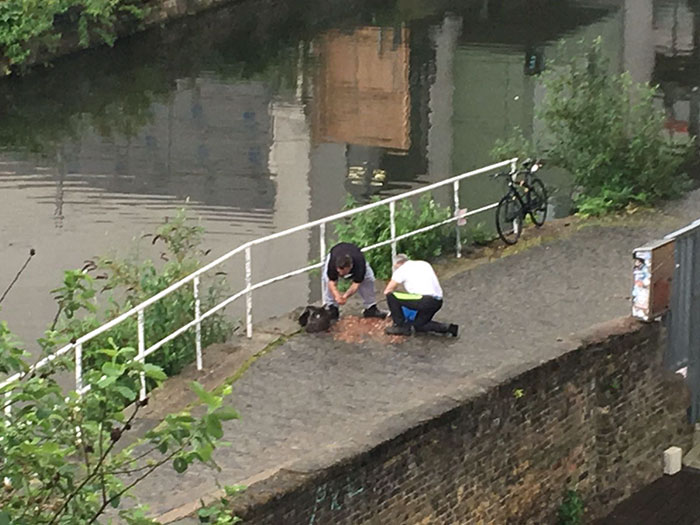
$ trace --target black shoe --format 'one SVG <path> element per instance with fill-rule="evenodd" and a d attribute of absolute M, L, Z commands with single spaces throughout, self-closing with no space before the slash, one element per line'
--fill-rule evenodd
<path fill-rule="evenodd" d="M 387 317 L 388 313 L 378 309 L 376 304 L 368 308 L 363 311 L 363 318 L 376 318 L 383 319 Z"/>
<path fill-rule="evenodd" d="M 448 333 L 450 333 L 453 337 L 457 337 L 458 335 L 458 330 L 459 328 L 457 324 L 450 324 L 448 328 Z"/>
<path fill-rule="evenodd" d="M 396 325 L 391 325 L 384 330 L 387 335 L 400 335 L 409 336 L 413 333 L 411 327 L 406 325 L 402 326 Z"/>
<path fill-rule="evenodd" d="M 330 319 L 333 321 L 337 321 L 339 318 L 339 309 L 337 306 L 333 305 L 327 305 L 326 307 L 330 314 Z"/>

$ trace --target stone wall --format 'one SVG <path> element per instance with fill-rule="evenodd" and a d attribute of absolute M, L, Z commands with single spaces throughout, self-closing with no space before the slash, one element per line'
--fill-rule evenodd
<path fill-rule="evenodd" d="M 688 395 L 681 376 L 665 372 L 662 365 L 663 335 L 660 324 L 642 324 L 628 318 L 598 327 L 550 362 L 511 372 L 487 385 L 467 386 L 426 407 L 386 424 L 360 449 L 337 450 L 329 456 L 307 459 L 249 487 L 232 509 L 248 524 L 355 525 L 359 524 L 556 523 L 557 510 L 567 489 L 576 489 L 586 504 L 586 520 L 606 514 L 615 503 L 662 475 L 662 452 L 672 444 L 687 450 L 691 442 L 692 427 L 687 422 Z"/>

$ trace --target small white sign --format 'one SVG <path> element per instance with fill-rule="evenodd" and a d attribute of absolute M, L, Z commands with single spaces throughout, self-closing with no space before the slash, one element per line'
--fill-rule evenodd
<path fill-rule="evenodd" d="M 664 474 L 671 475 L 678 473 L 682 467 L 682 449 L 675 446 L 667 448 L 664 452 Z"/>
<path fill-rule="evenodd" d="M 467 219 L 466 214 L 468 210 L 466 209 L 460 209 L 455 211 L 455 217 L 458 217 L 457 223 L 459 226 L 463 226 L 467 224 Z"/>

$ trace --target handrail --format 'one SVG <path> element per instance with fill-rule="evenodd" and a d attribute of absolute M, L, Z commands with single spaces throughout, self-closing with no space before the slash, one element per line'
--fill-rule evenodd
<path fill-rule="evenodd" d="M 197 330 L 195 345 L 197 369 L 202 370 L 201 322 L 242 296 L 246 296 L 246 335 L 252 338 L 252 292 L 281 280 L 323 267 L 322 261 L 254 284 L 252 280 L 252 247 L 292 234 L 320 226 L 320 255 L 323 262 L 326 250 L 325 225 L 381 206 L 390 205 L 391 238 L 363 248 L 363 252 L 390 245 L 395 256 L 397 242 L 404 239 L 494 208 L 498 203 L 493 203 L 471 211 L 460 212 L 459 185 L 461 180 L 510 165 L 514 169 L 518 158 L 513 158 L 468 172 L 419 188 L 300 225 L 247 242 L 231 250 L 99 327 L 80 337 L 32 365 L 26 373 L 17 373 L 0 383 L 0 388 L 4 388 L 75 348 L 76 368 L 75 372 L 76 390 L 81 395 L 89 390 L 91 385 L 82 385 L 82 349 L 84 344 L 133 316 L 137 315 L 138 354 L 135 359 L 142 360 L 176 337 L 193 327 Z M 395 203 L 449 184 L 453 185 L 454 209 L 453 216 L 445 220 L 396 236 Z M 144 335 L 144 324 L 145 309 L 192 281 L 195 300 L 194 319 L 147 348 Z M 245 254 L 245 288 L 233 294 L 205 312 L 200 312 L 199 288 L 200 276 L 241 252 Z M 461 257 L 461 242 L 457 226 L 456 233 L 456 256 Z M 145 379 L 142 374 L 140 400 L 146 399 Z"/>

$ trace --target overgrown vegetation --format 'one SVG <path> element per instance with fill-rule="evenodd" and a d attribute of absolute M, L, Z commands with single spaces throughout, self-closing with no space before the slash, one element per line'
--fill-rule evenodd
<path fill-rule="evenodd" d="M 162 465 L 168 463 L 180 474 L 197 462 L 218 469 L 212 454 L 223 436 L 222 422 L 239 417 L 234 408 L 223 403 L 232 390 L 229 385 L 211 393 L 195 382 L 190 383 L 203 408 L 196 407 L 198 417 L 187 410 L 166 416 L 154 429 L 139 437 L 129 434 L 147 400 L 139 399 L 140 378 L 143 373 L 151 387 L 156 387 L 194 358 L 194 335 L 189 330 L 142 362 L 137 359 L 137 322 L 130 320 L 83 345 L 83 385 L 90 385 L 88 392 L 67 392 L 56 379 L 74 371 L 75 361 L 71 353 L 55 358 L 39 370 L 31 373 L 27 355 L 5 324 L 0 321 L 0 378 L 19 374 L 19 378 L 0 389 L 5 424 L 0 424 L 0 467 L 4 486 L 0 493 L 0 524 L 20 525 L 98 523 L 110 507 L 118 510 L 120 521 L 131 525 L 155 524 L 132 490 Z M 44 354 L 55 354 L 58 348 L 144 300 L 195 270 L 200 264 L 202 228 L 191 224 L 182 209 L 172 221 L 166 220 L 152 237 L 151 244 L 165 244 L 160 266 L 150 260 L 98 258 L 83 269 L 65 272 L 64 285 L 55 291 L 59 309 L 52 325 L 38 342 Z M 148 308 L 145 315 L 145 341 L 155 342 L 194 318 L 194 298 L 191 286 L 186 286 Z M 202 345 L 225 339 L 232 326 L 217 314 L 202 324 Z M 217 300 L 225 287 L 223 276 L 217 276 L 202 292 L 202 309 Z M 217 524 L 230 524 L 238 521 L 220 505 L 211 508 Z"/>
<path fill-rule="evenodd" d="M 84 269 L 65 272 L 63 285 L 53 291 L 58 304 L 58 312 L 49 333 L 55 341 L 67 342 L 85 334 L 156 294 L 199 268 L 203 229 L 190 223 L 182 209 L 173 220 L 166 220 L 153 235 L 144 236 L 155 245 L 163 245 L 164 249 L 160 256 L 163 261 L 160 265 L 150 259 L 140 260 L 137 255 L 129 258 L 100 257 L 88 262 Z M 144 333 L 147 346 L 155 343 L 194 319 L 195 301 L 192 284 L 188 284 L 171 293 L 146 309 L 144 313 Z M 190 329 L 162 347 L 147 358 L 148 362 L 160 366 L 168 376 L 176 374 L 195 358 L 195 329 Z M 137 317 L 133 316 L 102 335 L 84 344 L 85 367 L 99 367 L 105 362 L 105 355 L 97 350 L 107 347 L 112 340 L 117 347 L 137 347 Z M 224 341 L 233 331 L 233 326 L 220 312 L 203 321 L 201 327 L 202 347 Z M 218 274 L 206 285 L 200 285 L 201 312 L 205 311 L 222 300 L 227 287 L 224 275 Z"/>
<path fill-rule="evenodd" d="M 565 64 L 554 64 L 540 76 L 545 89 L 545 97 L 538 115 L 547 130 L 535 141 L 527 140 L 518 128 L 509 140 L 498 142 L 492 153 L 499 158 L 510 155 L 532 156 L 537 153 L 572 173 L 579 190 L 574 199 L 580 214 L 597 215 L 621 209 L 630 205 L 651 205 L 665 199 L 677 196 L 688 187 L 688 179 L 681 169 L 692 151 L 693 140 L 673 140 L 664 130 L 665 113 L 653 105 L 657 88 L 634 82 L 628 73 L 612 75 L 609 61 L 601 51 L 601 39 L 596 39 L 583 58 L 577 57 Z"/>
<path fill-rule="evenodd" d="M 231 514 L 230 509 L 231 499 L 244 490 L 246 486 L 240 485 L 227 485 L 223 487 L 224 495 L 210 505 L 205 505 L 201 499 L 201 507 L 198 511 L 197 515 L 200 523 L 205 523 L 213 525 L 234 525 L 241 522 L 241 519 Z"/>
<path fill-rule="evenodd" d="M 582 518 L 584 513 L 584 504 L 578 492 L 574 490 L 568 490 L 558 510 L 558 525 L 578 525 L 582 522 Z"/>
<path fill-rule="evenodd" d="M 488 229 L 484 222 L 479 222 L 472 226 L 466 226 L 463 230 L 462 241 L 463 245 L 485 246 L 486 245 L 499 236 L 495 233 L 493 229 Z"/>
<path fill-rule="evenodd" d="M 379 206 L 363 213 L 359 213 L 336 225 L 336 233 L 339 242 L 351 242 L 361 247 L 368 246 L 391 238 L 390 213 L 388 206 Z M 445 220 L 451 216 L 451 210 L 436 203 L 430 194 L 426 194 L 414 205 L 408 200 L 397 203 L 395 216 L 396 234 L 398 235 Z M 453 226 L 446 225 L 400 241 L 397 245 L 399 252 L 406 253 L 409 257 L 419 259 L 431 259 L 441 255 L 445 247 L 453 238 Z M 365 255 L 378 279 L 388 279 L 392 272 L 391 247 L 387 246 L 368 251 Z M 345 210 L 358 205 L 351 197 L 346 201 Z"/>
<path fill-rule="evenodd" d="M 94 42 L 101 42 L 113 45 L 116 38 L 116 28 L 118 24 L 138 24 L 146 14 L 142 0 L 4 0 L 0 4 L 0 67 L 3 74 L 8 74 L 15 68 L 22 65 L 33 56 L 44 51 L 54 52 L 66 32 L 77 34 L 80 46 L 85 47 Z"/>
<path fill-rule="evenodd" d="M 61 356 L 35 372 L 29 373 L 28 357 L 4 323 L 0 323 L 0 374 L 7 377 L 20 372 L 21 378 L 0 389 L 0 395 L 4 424 L 0 424 L 0 469 L 4 485 L 0 493 L 0 523 L 16 525 L 99 523 L 109 508 L 118 509 L 120 522 L 135 525 L 155 524 L 133 493 L 134 488 L 162 465 L 170 463 L 176 472 L 184 472 L 195 462 L 217 468 L 212 455 L 223 434 L 222 422 L 239 417 L 234 409 L 223 403 L 231 387 L 218 394 L 207 391 L 195 382 L 191 384 L 205 409 L 203 415 L 195 417 L 188 411 L 168 415 L 158 426 L 141 437 L 130 434 L 139 413 L 147 402 L 138 400 L 137 390 L 126 385 L 136 384 L 141 372 L 157 385 L 167 377 L 157 365 L 135 361 L 136 350 L 130 347 L 120 348 L 112 341 L 106 346 L 92 350 L 102 356 L 102 366 L 85 371 L 84 381 L 93 387 L 82 395 L 72 391 L 67 393 L 56 380 L 74 369 L 72 355 Z M 41 342 L 45 351 L 52 352 L 57 348 L 50 334 Z"/>

